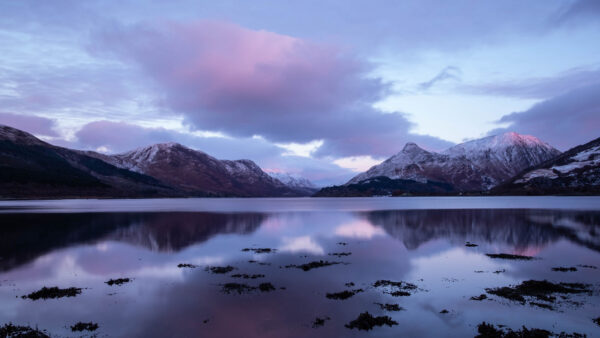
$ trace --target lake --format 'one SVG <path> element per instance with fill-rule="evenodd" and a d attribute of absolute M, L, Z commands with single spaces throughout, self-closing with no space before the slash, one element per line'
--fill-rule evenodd
<path fill-rule="evenodd" d="M 0 325 L 10 323 L 43 329 L 52 336 L 79 336 L 83 334 L 123 337 L 342 337 L 365 336 L 388 337 L 473 337 L 482 321 L 516 330 L 524 327 L 600 336 L 600 326 L 592 321 L 600 316 L 600 197 L 408 197 L 396 198 L 201 199 L 0 201 Z M 44 287 L 77 288 L 78 293 L 71 297 L 39 299 L 31 295 Z M 73 332 L 71 326 L 78 322 L 99 324 L 96 331 Z M 369 322 L 385 325 L 370 328 Z"/>

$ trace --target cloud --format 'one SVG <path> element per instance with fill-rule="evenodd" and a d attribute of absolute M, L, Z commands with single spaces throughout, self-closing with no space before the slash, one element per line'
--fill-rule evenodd
<path fill-rule="evenodd" d="M 189 23 L 146 24 L 120 28 L 98 33 L 92 50 L 98 53 L 110 52 L 137 65 L 164 90 L 166 102 L 173 112 L 184 115 L 186 123 L 193 129 L 217 131 L 236 137 L 263 136 L 271 142 L 284 143 L 305 143 L 323 139 L 323 145 L 316 153 L 320 156 L 387 155 L 398 151 L 398 143 L 413 139 L 410 130 L 413 126 L 403 114 L 386 114 L 373 108 L 373 104 L 383 97 L 390 89 L 380 80 L 369 77 L 370 65 L 339 48 L 266 31 L 251 30 L 229 23 L 208 21 Z M 421 138 L 423 142 L 444 143 L 436 138 Z"/>
<path fill-rule="evenodd" d="M 563 94 L 574 89 L 600 83 L 600 69 L 594 68 L 575 68 L 551 77 L 540 77 L 509 81 L 474 85 L 465 85 L 458 87 L 459 90 L 470 94 L 487 95 L 514 97 L 526 99 L 545 99 Z"/>
<path fill-rule="evenodd" d="M 459 68 L 452 66 L 448 66 L 443 69 L 435 76 L 431 79 L 425 82 L 419 83 L 419 88 L 422 90 L 428 90 L 435 85 L 440 82 L 452 79 L 453 80 L 460 80 L 461 71 Z"/>
<path fill-rule="evenodd" d="M 583 21 L 587 21 L 591 19 L 597 19 L 600 15 L 600 2 L 596 0 L 576 0 L 569 5 L 564 7 L 562 10 L 557 13 L 557 22 L 562 23 L 574 23 L 579 24 Z"/>
<path fill-rule="evenodd" d="M 490 133 L 496 133 L 500 131 L 512 130 L 521 133 L 534 135 L 560 149 L 565 150 L 577 145 L 585 143 L 600 136 L 600 89 L 600 84 L 595 84 L 574 90 L 539 103 L 528 110 L 523 112 L 518 112 L 503 116 L 498 122 L 510 124 L 505 128 L 496 129 Z"/>
<path fill-rule="evenodd" d="M 287 238 L 283 238 L 284 244 L 279 247 L 280 251 L 293 253 L 304 252 L 310 253 L 316 255 L 323 255 L 325 252 L 322 246 L 321 246 L 309 236 L 300 236 L 302 237 Z"/>
<path fill-rule="evenodd" d="M 43 117 L 28 115 L 9 113 L 4 113 L 0 112 L 0 124 L 6 125 L 15 128 L 26 131 L 35 135 L 42 136 L 57 137 L 58 133 L 54 130 L 55 124 L 55 120 Z"/>

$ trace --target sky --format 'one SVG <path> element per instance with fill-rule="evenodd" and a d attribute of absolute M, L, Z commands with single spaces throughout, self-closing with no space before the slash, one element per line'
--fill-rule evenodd
<path fill-rule="evenodd" d="M 600 136 L 600 0 L 479 1 L 475 0 L 355 1 L 351 0 L 255 1 L 24 1 L 0 2 L 0 122 L 29 132 L 55 145 L 109 153 L 119 153 L 160 142 L 178 142 L 221 159 L 251 159 L 266 171 L 285 172 L 307 177 L 319 185 L 339 184 L 400 151 L 407 141 L 432 151 L 440 151 L 457 143 L 507 131 L 533 135 L 563 151 Z"/>

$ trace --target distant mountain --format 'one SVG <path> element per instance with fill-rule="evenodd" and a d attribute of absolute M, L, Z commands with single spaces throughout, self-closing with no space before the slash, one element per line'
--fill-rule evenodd
<path fill-rule="evenodd" d="M 422 183 L 433 182 L 444 182 L 452 185 L 456 191 L 462 192 L 477 191 L 485 191 L 512 177 L 523 170 L 541 163 L 559 155 L 559 151 L 547 144 L 532 136 L 522 135 L 510 132 L 463 143 L 452 147 L 440 153 L 426 151 L 413 143 L 407 143 L 399 153 L 351 179 L 346 185 L 356 184 L 370 178 L 383 176 L 393 179 L 411 180 Z"/>
<path fill-rule="evenodd" d="M 312 195 L 320 189 L 314 184 L 314 183 L 307 179 L 298 175 L 295 175 L 287 173 L 280 173 L 270 172 L 269 175 L 274 178 L 277 179 L 288 187 L 294 189 L 305 192 L 307 196 Z"/>
<path fill-rule="evenodd" d="M 101 159 L 118 167 L 145 174 L 153 177 L 191 195 L 229 196 L 248 197 L 267 197 L 298 196 L 307 195 L 303 192 L 289 187 L 267 174 L 251 160 L 239 160 L 233 161 L 219 160 L 203 152 L 191 149 L 176 143 L 163 143 L 141 148 L 126 153 L 115 155 L 106 155 L 90 152 L 86 154 Z"/>
<path fill-rule="evenodd" d="M 77 151 L 51 145 L 38 139 L 30 134 L 8 126 L 0 125 L 0 198 L 57 198 L 80 197 L 139 197 L 180 196 L 181 194 L 152 177 L 120 168 Z"/>
<path fill-rule="evenodd" d="M 600 194 L 600 137 L 583 145 L 578 146 L 567 151 L 555 158 L 538 165 L 532 169 L 524 171 L 512 179 L 508 182 L 497 187 L 492 192 L 500 194 L 531 194 L 535 195 L 544 194 Z"/>

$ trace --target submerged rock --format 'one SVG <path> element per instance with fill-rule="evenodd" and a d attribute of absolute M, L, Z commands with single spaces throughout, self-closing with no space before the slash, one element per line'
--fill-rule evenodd
<path fill-rule="evenodd" d="M 73 332 L 89 331 L 94 331 L 98 329 L 99 327 L 100 326 L 96 323 L 91 322 L 87 323 L 79 322 L 72 326 L 71 325 L 71 329 Z"/>
<path fill-rule="evenodd" d="M 52 299 L 66 297 L 74 297 L 81 294 L 82 289 L 73 287 L 62 289 L 55 287 L 44 287 L 37 291 L 31 293 L 27 295 L 22 296 L 23 299 L 28 298 L 32 300 L 45 299 Z"/>
<path fill-rule="evenodd" d="M 36 328 L 34 329 L 30 327 L 26 326 L 13 325 L 12 323 L 8 323 L 1 327 L 0 328 L 0 337 L 16 337 L 39 338 L 50 338 L 50 336 L 43 331 Z"/>
<path fill-rule="evenodd" d="M 358 315 L 357 319 L 353 320 L 347 324 L 345 324 L 345 327 L 351 329 L 355 329 L 368 331 L 372 329 L 376 326 L 381 326 L 385 325 L 390 326 L 398 325 L 398 322 L 394 321 L 391 317 L 387 316 L 381 316 L 373 317 L 369 312 L 365 312 Z"/>

